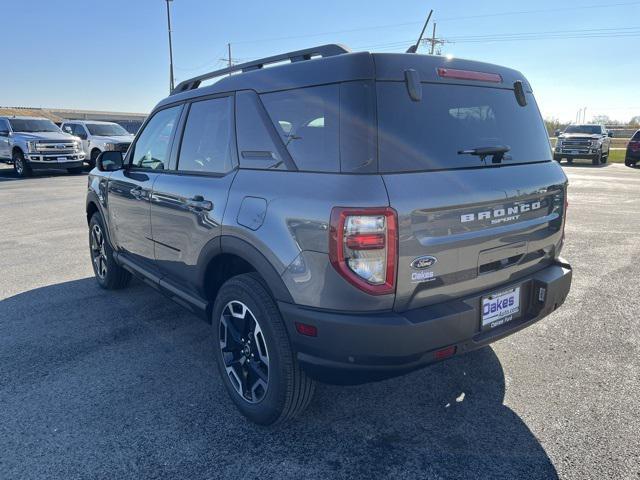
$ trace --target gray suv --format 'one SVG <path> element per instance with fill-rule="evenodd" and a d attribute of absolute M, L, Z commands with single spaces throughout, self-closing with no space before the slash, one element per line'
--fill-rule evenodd
<path fill-rule="evenodd" d="M 91 255 L 98 284 L 107 289 L 124 288 L 133 274 L 213 325 L 215 359 L 230 397 L 245 416 L 262 425 L 289 419 L 309 405 L 316 380 L 349 385 L 392 377 L 486 345 L 530 325 L 556 310 L 566 300 L 573 270 L 559 255 L 564 241 L 567 179 L 551 153 L 548 137 L 529 84 L 519 72 L 489 64 L 427 55 L 352 53 L 334 44 L 249 62 L 182 82 L 149 116 L 126 155 L 116 151 L 103 152 L 90 176 L 86 207 Z M 201 82 L 216 78 L 217 83 L 201 87 Z"/>

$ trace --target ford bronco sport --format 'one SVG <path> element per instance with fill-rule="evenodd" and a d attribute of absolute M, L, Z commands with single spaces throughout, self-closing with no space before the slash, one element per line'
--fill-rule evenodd
<path fill-rule="evenodd" d="M 572 268 L 559 257 L 564 239 L 567 179 L 552 154 L 545 128 L 528 82 L 519 72 L 489 64 L 427 55 L 352 53 L 335 44 L 267 58 L 214 72 L 183 82 L 154 108 L 127 153 L 103 151 L 90 175 L 86 206 L 91 256 L 98 283 L 107 290 L 125 287 L 132 273 L 213 324 L 215 360 L 230 397 L 245 416 L 262 425 L 283 421 L 302 411 L 311 399 L 315 381 L 348 384 L 388 378 L 481 347 L 532 324 L 559 308 L 569 292 Z M 219 80 L 208 87 L 200 84 L 214 78 Z"/>

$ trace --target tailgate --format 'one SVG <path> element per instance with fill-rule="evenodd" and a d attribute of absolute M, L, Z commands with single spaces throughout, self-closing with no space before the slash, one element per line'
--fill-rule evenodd
<path fill-rule="evenodd" d="M 548 265 L 558 253 L 562 240 L 562 225 L 566 177 L 556 162 L 539 163 L 477 169 L 464 169 L 434 172 L 389 174 L 383 176 L 388 192 L 390 204 L 398 212 L 399 226 L 399 244 L 395 311 L 402 311 L 436 303 L 495 287 Z"/>

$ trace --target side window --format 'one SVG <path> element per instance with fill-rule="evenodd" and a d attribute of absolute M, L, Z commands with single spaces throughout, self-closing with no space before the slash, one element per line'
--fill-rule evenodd
<path fill-rule="evenodd" d="M 236 124 L 238 147 L 241 167 L 255 169 L 286 169 L 282 156 L 271 135 L 265 122 L 272 122 L 264 113 L 257 96 L 254 92 L 238 92 L 236 96 Z M 279 142 L 276 136 L 275 141 Z"/>
<path fill-rule="evenodd" d="M 634 135 L 632 139 L 633 140 L 635 141 L 640 140 L 640 130 L 638 130 Z"/>
<path fill-rule="evenodd" d="M 62 129 L 65 133 L 73 134 L 73 124 L 71 124 L 65 123 L 67 124 L 63 124 Z"/>
<path fill-rule="evenodd" d="M 137 139 L 132 151 L 131 157 L 131 165 L 135 167 L 157 169 L 165 169 L 168 162 L 172 137 L 178 120 L 181 107 L 177 106 L 159 111 L 150 119 Z"/>
<path fill-rule="evenodd" d="M 263 103 L 271 119 L 299 170 L 308 171 L 340 172 L 339 145 L 339 84 L 330 85 L 298 89 L 260 95 Z"/>
<path fill-rule="evenodd" d="M 10 130 L 8 121 L 4 119 L 0 119 L 0 132 L 9 132 Z"/>
<path fill-rule="evenodd" d="M 73 123 L 72 128 L 73 135 L 80 136 L 86 136 L 86 132 L 82 124 L 74 124 Z"/>
<path fill-rule="evenodd" d="M 185 126 L 178 161 L 178 170 L 183 171 L 217 173 L 226 173 L 234 169 L 233 140 L 232 130 L 233 126 L 233 96 L 195 102 L 191 105 Z"/>

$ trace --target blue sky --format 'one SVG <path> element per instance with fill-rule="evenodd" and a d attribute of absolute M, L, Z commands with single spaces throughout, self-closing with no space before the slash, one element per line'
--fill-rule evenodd
<path fill-rule="evenodd" d="M 343 43 L 355 50 L 402 51 L 416 38 L 428 9 L 433 8 L 439 36 L 449 40 L 442 53 L 501 64 L 521 70 L 532 84 L 543 116 L 574 121 L 578 108 L 587 107 L 587 119 L 599 113 L 624 121 L 640 113 L 640 23 L 640 1 L 620 0 L 542 0 L 534 2 L 451 0 L 393 2 L 373 0 L 325 0 L 321 2 L 269 2 L 250 0 L 230 2 L 207 0 L 174 0 L 172 4 L 175 74 L 178 81 L 221 66 L 228 42 L 232 43 L 233 57 L 241 61 L 324 43 Z M 6 0 L 2 1 L 4 50 L 0 89 L 0 105 L 91 109 L 148 112 L 168 91 L 168 55 L 165 0 Z M 521 40 L 524 35 L 534 39 Z"/>

